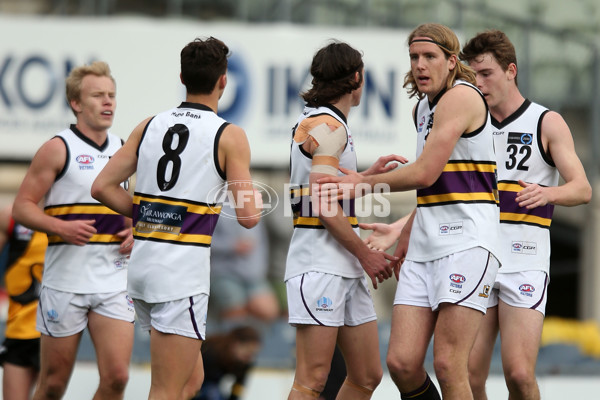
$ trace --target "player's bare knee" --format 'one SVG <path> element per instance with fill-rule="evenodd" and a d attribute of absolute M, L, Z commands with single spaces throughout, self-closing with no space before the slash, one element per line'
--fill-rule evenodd
<path fill-rule="evenodd" d="M 367 387 L 375 389 L 380 383 L 383 377 L 383 368 L 369 368 L 364 377 L 360 380 L 358 380 L 353 378 L 349 379 L 354 383 Z"/>
<path fill-rule="evenodd" d="M 527 392 L 529 388 L 533 387 L 537 384 L 534 372 L 530 372 L 525 368 L 516 368 L 508 371 L 506 377 L 507 385 L 521 392 Z"/>
<path fill-rule="evenodd" d="M 51 400 L 58 399 L 62 399 L 63 396 L 66 390 L 66 383 L 53 380 L 48 380 L 40 389 L 44 394 L 43 398 Z"/>
<path fill-rule="evenodd" d="M 416 368 L 401 358 L 392 354 L 388 354 L 386 361 L 387 366 L 390 374 L 395 381 L 398 380 L 402 381 L 410 379 L 416 372 Z"/>
<path fill-rule="evenodd" d="M 100 385 L 105 387 L 109 391 L 115 393 L 124 393 L 129 378 L 129 374 L 127 370 L 120 371 L 114 372 L 108 376 L 102 377 L 100 381 Z"/>
<path fill-rule="evenodd" d="M 478 393 L 482 391 L 482 390 L 485 391 L 485 384 L 487 376 L 486 376 L 478 371 L 473 371 L 469 370 L 469 382 L 470 386 L 472 389 L 473 393 Z"/>
<path fill-rule="evenodd" d="M 453 374 L 457 371 L 457 367 L 456 362 L 453 362 L 447 358 L 441 356 L 434 359 L 434 363 L 433 364 L 435 373 L 438 381 L 443 382 L 454 381 Z"/>

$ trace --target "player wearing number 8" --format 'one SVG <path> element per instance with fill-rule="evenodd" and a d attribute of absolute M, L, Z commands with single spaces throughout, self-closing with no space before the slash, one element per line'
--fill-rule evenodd
<path fill-rule="evenodd" d="M 229 123 L 217 115 L 218 102 L 226 86 L 228 47 L 221 41 L 212 37 L 206 40 L 196 39 L 181 50 L 181 81 L 186 87 L 186 100 L 178 106 L 142 121 L 134 130 L 123 147 L 109 162 L 92 186 L 92 195 L 113 210 L 133 218 L 135 243 L 131 256 L 128 278 L 128 288 L 133 299 L 141 328 L 151 332 L 152 379 L 149 399 L 168 398 L 191 398 L 200 388 L 203 378 L 200 348 L 205 335 L 210 273 L 210 244 L 220 211 L 220 200 L 224 198 L 225 182 L 236 182 L 229 187 L 234 199 L 241 199 L 245 193 L 251 200 L 240 202 L 235 209 L 239 223 L 246 228 L 252 228 L 259 221 L 259 202 L 254 195 L 250 172 L 250 149 L 245 133 L 241 128 Z M 118 184 L 137 171 L 137 178 L 133 197 Z"/>

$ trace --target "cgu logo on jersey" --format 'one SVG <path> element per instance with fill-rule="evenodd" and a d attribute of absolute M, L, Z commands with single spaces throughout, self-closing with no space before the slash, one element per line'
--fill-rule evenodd
<path fill-rule="evenodd" d="M 85 154 L 81 154 L 76 157 L 76 161 L 79 165 L 79 169 L 82 170 L 90 170 L 94 169 L 94 168 L 93 164 L 95 160 L 93 156 Z"/>
<path fill-rule="evenodd" d="M 522 284 L 519 288 L 520 294 L 525 296 L 532 297 L 535 290 L 534 286 L 530 284 Z"/>
<path fill-rule="evenodd" d="M 443 236 L 444 235 L 451 235 L 462 234 L 463 232 L 463 226 L 462 222 L 453 222 L 451 223 L 444 223 L 439 225 L 439 235 Z"/>
<path fill-rule="evenodd" d="M 323 297 L 317 300 L 317 306 L 316 311 L 322 311 L 329 312 L 333 311 L 332 305 L 332 301 L 329 297 Z"/>
<path fill-rule="evenodd" d="M 462 284 L 466 282 L 466 278 L 463 275 L 454 273 L 448 276 L 451 282 L 449 286 L 457 288 L 462 288 Z"/>
<path fill-rule="evenodd" d="M 537 244 L 534 242 L 528 242 L 514 241 L 511 245 L 511 253 L 521 254 L 528 255 L 535 255 L 537 252 Z"/>

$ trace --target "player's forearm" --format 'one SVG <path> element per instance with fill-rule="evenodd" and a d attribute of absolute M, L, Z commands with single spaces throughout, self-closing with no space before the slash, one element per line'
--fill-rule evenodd
<path fill-rule="evenodd" d="M 33 230 L 55 235 L 60 235 L 61 230 L 60 227 L 62 221 L 57 218 L 47 215 L 37 204 L 30 201 L 17 199 L 13 206 L 12 215 L 14 220 L 20 224 L 28 228 Z"/>
<path fill-rule="evenodd" d="M 327 216 L 321 215 L 318 217 L 327 230 L 334 238 L 338 243 L 360 260 L 361 252 L 368 250 L 368 248 L 360 238 L 354 231 L 347 219 L 343 214 L 341 209 L 338 205 L 338 209 L 336 214 L 332 216 Z"/>
<path fill-rule="evenodd" d="M 372 189 L 378 184 L 383 184 L 388 186 L 391 192 L 397 192 L 414 190 L 431 186 L 439 176 L 423 171 L 417 164 L 412 164 L 386 173 L 373 175 L 363 176 L 363 182 Z"/>
<path fill-rule="evenodd" d="M 592 188 L 587 180 L 581 181 L 572 181 L 560 186 L 546 188 L 549 192 L 549 199 L 551 204 L 563 206 L 575 206 L 589 203 L 592 195 Z"/>
<path fill-rule="evenodd" d="M 101 182 L 96 181 L 92 187 L 91 193 L 93 198 L 97 200 L 112 210 L 127 217 L 132 217 L 132 196 L 118 184 L 104 184 Z"/>

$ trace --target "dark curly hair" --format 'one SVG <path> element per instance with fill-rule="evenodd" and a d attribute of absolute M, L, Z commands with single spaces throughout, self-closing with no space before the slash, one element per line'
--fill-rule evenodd
<path fill-rule="evenodd" d="M 211 94 L 219 77 L 227 72 L 229 49 L 222 41 L 213 37 L 203 40 L 198 38 L 186 45 L 181 52 L 181 72 L 182 80 L 189 94 Z"/>
<path fill-rule="evenodd" d="M 334 41 L 316 52 L 313 58 L 310 70 L 312 77 L 312 88 L 300 94 L 309 106 L 316 107 L 335 102 L 344 95 L 360 88 L 363 78 L 363 70 L 364 64 L 362 58 L 362 53 L 356 50 L 347 44 L 339 41 Z M 355 79 L 355 72 L 359 72 L 360 77 L 357 83 Z"/>

